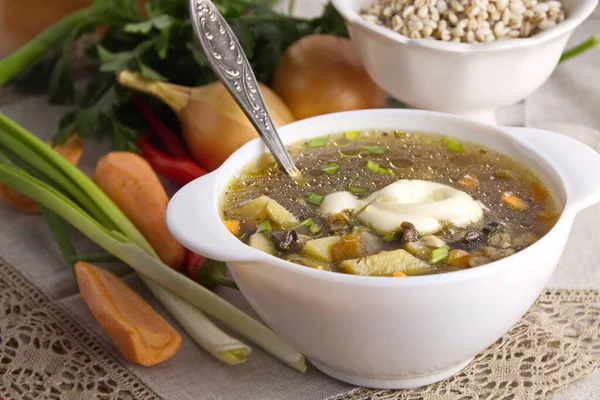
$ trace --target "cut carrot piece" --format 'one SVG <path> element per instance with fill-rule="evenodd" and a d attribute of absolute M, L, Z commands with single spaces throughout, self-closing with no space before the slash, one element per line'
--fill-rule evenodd
<path fill-rule="evenodd" d="M 129 361 L 146 366 L 151 366 L 171 358 L 179 350 L 182 339 L 178 332 L 134 291 L 120 279 L 111 273 L 84 262 L 78 262 L 74 267 L 81 296 L 98 322 L 123 356 Z"/>
<path fill-rule="evenodd" d="M 146 160 L 136 154 L 128 152 L 111 152 L 101 158 L 97 164 L 93 179 L 98 185 L 116 204 L 140 231 L 150 244 L 164 263 L 174 268 L 179 268 L 184 261 L 185 255 L 185 249 L 171 234 L 166 225 L 166 210 L 169 199 L 165 190 L 155 172 Z"/>
<path fill-rule="evenodd" d="M 474 175 L 468 174 L 461 178 L 458 182 L 458 184 L 468 189 L 473 189 L 478 186 L 479 181 Z"/>
<path fill-rule="evenodd" d="M 39 214 L 40 212 L 39 208 L 36 202 L 7 186 L 0 184 L 0 200 L 1 200 L 9 204 L 18 211 L 25 214 Z M 64 144 L 54 147 L 54 150 L 60 154 L 72 164 L 77 165 L 83 154 L 83 145 L 79 135 L 71 135 Z"/>
<path fill-rule="evenodd" d="M 528 208 L 529 204 L 524 200 L 518 197 L 511 193 L 506 192 L 501 196 L 501 200 L 514 211 L 522 211 Z"/>
<path fill-rule="evenodd" d="M 395 272 L 392 273 L 392 276 L 395 277 L 406 277 L 408 276 L 404 273 L 395 271 Z"/>
<path fill-rule="evenodd" d="M 473 256 L 471 254 L 463 250 L 451 250 L 445 262 L 447 264 L 460 267 L 465 268 L 469 267 L 469 262 Z"/>
<path fill-rule="evenodd" d="M 538 215 L 538 219 L 543 222 L 551 224 L 555 224 L 558 220 L 559 218 L 559 214 L 549 212 L 545 211 L 540 211 Z"/>
<path fill-rule="evenodd" d="M 224 220 L 223 223 L 225 226 L 229 231 L 231 233 L 235 236 L 238 236 L 240 231 L 240 222 L 237 220 Z"/>
<path fill-rule="evenodd" d="M 537 183 L 532 183 L 531 188 L 532 196 L 535 202 L 538 203 L 542 202 L 548 199 L 549 198 L 549 194 L 547 190 Z"/>

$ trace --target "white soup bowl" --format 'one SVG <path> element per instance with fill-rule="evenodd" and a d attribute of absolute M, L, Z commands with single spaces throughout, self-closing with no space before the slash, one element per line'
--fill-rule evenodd
<path fill-rule="evenodd" d="M 600 155 L 580 142 L 556 133 L 524 128 L 499 128 L 454 116 L 425 111 L 385 109 L 330 114 L 293 123 L 278 129 L 286 144 L 348 130 L 398 130 L 437 133 L 475 142 L 508 155 L 532 169 L 549 187 L 562 209 L 561 217 L 553 228 L 535 244 L 507 258 L 474 268 L 444 274 L 396 279 L 385 277 L 368 277 L 321 271 L 291 263 L 247 246 L 227 231 L 220 218 L 220 203 L 225 189 L 242 168 L 268 150 L 258 138 L 241 147 L 217 170 L 186 185 L 172 199 L 168 207 L 167 224 L 176 239 L 189 249 L 213 259 L 225 261 L 245 298 L 270 327 L 290 344 L 305 354 L 318 369 L 335 378 L 352 384 L 377 388 L 409 388 L 436 382 L 456 373 L 466 366 L 472 358 L 505 334 L 528 310 L 542 291 L 558 262 L 577 211 L 600 201 L 600 180 L 594 178 L 600 171 Z"/>

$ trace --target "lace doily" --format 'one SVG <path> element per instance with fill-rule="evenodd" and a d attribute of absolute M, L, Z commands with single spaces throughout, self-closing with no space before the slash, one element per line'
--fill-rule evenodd
<path fill-rule="evenodd" d="M 161 398 L 123 365 L 120 360 L 107 350 L 102 343 L 83 328 L 63 309 L 48 298 L 7 263 L 0 258 L 0 398 L 4 400 L 55 399 L 81 399 L 126 400 L 159 399 Z"/>
<path fill-rule="evenodd" d="M 547 290 L 543 293 L 528 314 L 506 335 L 480 355 L 461 373 L 442 382 L 422 388 L 406 390 L 375 390 L 360 388 L 339 396 L 331 397 L 327 400 L 520 400 L 546 400 L 568 384 L 600 367 L 600 291 Z"/>

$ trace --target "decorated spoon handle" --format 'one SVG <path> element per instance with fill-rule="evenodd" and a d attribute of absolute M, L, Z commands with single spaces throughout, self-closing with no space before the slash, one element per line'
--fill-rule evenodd
<path fill-rule="evenodd" d="M 266 106 L 250 64 L 238 40 L 228 24 L 212 2 L 208 0 L 190 0 L 190 14 L 193 27 L 196 35 L 212 70 L 227 89 L 252 123 L 279 164 L 291 177 L 299 177 L 299 172 L 277 133 L 275 126 Z"/>

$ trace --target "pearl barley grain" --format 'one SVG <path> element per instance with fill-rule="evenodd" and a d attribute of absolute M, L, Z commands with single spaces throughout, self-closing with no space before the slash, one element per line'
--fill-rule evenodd
<path fill-rule="evenodd" d="M 566 19 L 565 12 L 560 1 L 552 0 L 377 0 L 362 10 L 361 15 L 365 20 L 385 27 L 413 39 L 433 39 L 447 41 L 469 43 L 483 43 L 498 40 L 529 37 L 557 25 Z"/>

